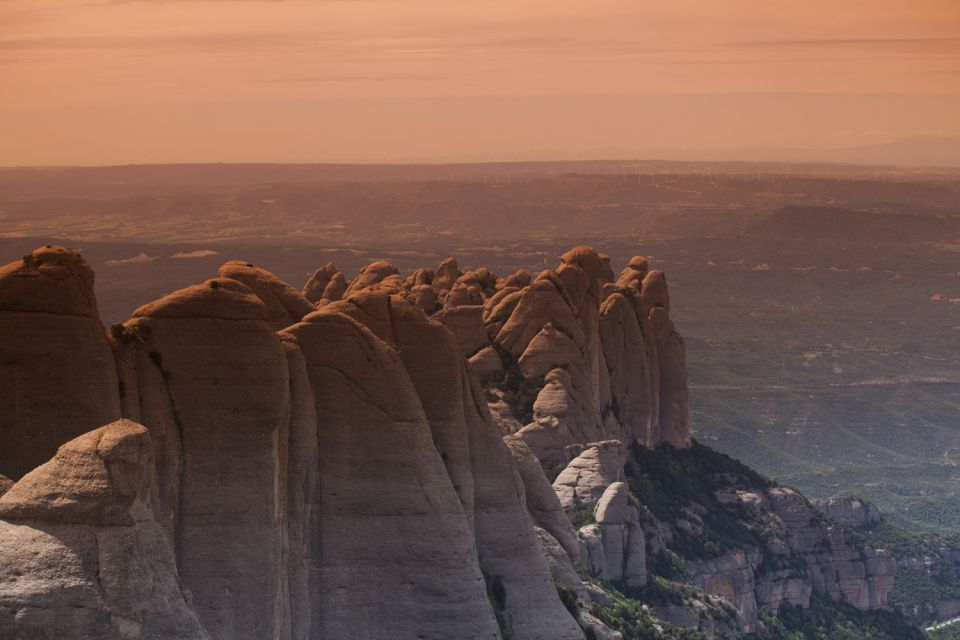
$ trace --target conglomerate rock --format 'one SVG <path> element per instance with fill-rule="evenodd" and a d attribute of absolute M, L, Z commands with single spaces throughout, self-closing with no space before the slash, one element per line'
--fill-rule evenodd
<path fill-rule="evenodd" d="M 461 638 L 496 638 L 497 624 L 485 593 L 484 580 L 476 561 L 473 531 L 436 445 L 420 400 L 397 352 L 356 320 L 328 306 L 282 332 L 302 351 L 307 379 L 298 385 L 311 390 L 316 422 L 318 456 L 314 506 L 309 511 L 306 563 L 312 637 L 351 637 L 361 628 L 366 638 L 419 637 L 437 639 L 448 637 L 453 629 Z"/>
<path fill-rule="evenodd" d="M 330 262 L 314 272 L 301 293 L 245 261 L 228 261 L 212 279 L 145 305 L 106 335 L 97 317 L 90 270 L 74 252 L 50 246 L 0 271 L 0 372 L 9 365 L 44 400 L 54 395 L 64 403 L 25 402 L 0 416 L 0 434 L 13 445 L 0 452 L 0 473 L 15 481 L 71 439 L 122 415 L 147 427 L 137 433 L 153 456 L 139 460 L 150 480 L 128 504 L 126 489 L 104 493 L 56 460 L 36 470 L 53 479 L 37 485 L 29 474 L 0 500 L 11 502 L 5 526 L 63 517 L 86 519 L 56 526 L 110 528 L 134 541 L 100 561 L 105 576 L 125 566 L 149 568 L 150 581 L 121 587 L 131 598 L 111 605 L 118 592 L 57 600 L 51 583 L 37 583 L 36 597 L 77 604 L 74 621 L 105 637 L 171 637 L 252 640 L 441 638 L 537 640 L 619 637 L 582 609 L 577 619 L 562 605 L 553 578 L 573 587 L 581 604 L 613 604 L 608 594 L 577 576 L 575 563 L 600 578 L 637 588 L 646 584 L 645 531 L 622 477 L 628 446 L 690 445 L 684 342 L 672 324 L 665 276 L 635 256 L 616 280 L 608 256 L 580 245 L 534 277 L 522 270 L 501 279 L 484 267 L 462 272 L 453 258 L 405 277 L 387 261 L 373 262 L 350 282 Z M 867 607 L 884 603 L 888 561 L 879 551 L 865 559 L 866 591 L 854 583 L 855 559 L 838 554 L 810 559 L 823 575 L 822 586 Z M 755 584 L 755 591 L 793 602 L 789 577 Z M 69 579 L 89 584 L 91 563 L 62 562 Z M 596 522 L 575 531 L 564 510 L 591 509 Z M 541 466 L 564 467 L 551 487 Z M 9 614 L 0 582 L 0 628 Z M 28 563 L 30 580 L 50 569 Z M 4 409 L 16 398 L 0 388 Z M 57 546 L 34 537 L 38 549 Z"/>
<path fill-rule="evenodd" d="M 581 638 L 580 629 L 559 602 L 550 572 L 542 557 L 524 498 L 524 486 L 515 464 L 490 417 L 475 380 L 471 378 L 461 351 L 450 332 L 441 324 L 426 317 L 420 308 L 399 296 L 368 288 L 343 302 L 327 307 L 325 311 L 344 313 L 362 323 L 397 350 L 416 391 L 430 426 L 433 442 L 442 459 L 473 532 L 472 541 L 476 546 L 476 557 L 483 574 L 498 582 L 507 594 L 501 614 L 512 638 Z"/>
<path fill-rule="evenodd" d="M 322 298 L 327 287 L 338 272 L 337 268 L 333 262 L 329 262 L 317 269 L 316 269 L 304 285 L 302 292 L 303 296 L 312 304 L 316 304 Z"/>
<path fill-rule="evenodd" d="M 36 250 L 19 261 L 0 267 L 0 454 L 0 473 L 14 481 L 53 456 L 59 446 L 92 428 L 119 418 L 121 413 L 117 376 L 110 347 L 96 307 L 93 272 L 79 253 L 62 247 L 47 245 Z"/>
<path fill-rule="evenodd" d="M 121 375 L 129 401 L 125 407 L 128 417 L 148 425 L 156 453 L 161 517 L 173 540 L 182 579 L 193 595 L 193 605 L 212 638 L 257 639 L 280 633 L 289 625 L 285 555 L 286 470 L 290 403 L 290 384 L 287 358 L 267 317 L 267 308 L 253 290 L 233 278 L 216 278 L 176 292 L 136 310 L 116 340 Z"/>
<path fill-rule="evenodd" d="M 819 511 L 831 518 L 855 528 L 863 527 L 880 522 L 883 518 L 880 512 L 873 504 L 856 498 L 834 497 L 835 498 L 813 500 L 811 504 Z"/>
<path fill-rule="evenodd" d="M 50 640 L 65 638 L 196 640 L 209 639 L 178 580 L 173 551 L 163 530 L 153 515 L 154 475 L 149 434 L 144 427 L 124 419 L 84 434 L 62 445 L 53 459 L 30 472 L 0 498 L 0 638 Z"/>
<path fill-rule="evenodd" d="M 591 506 L 596 504 L 610 485 L 623 479 L 623 470 L 626 459 L 626 453 L 620 441 L 605 441 L 587 445 L 585 449 L 569 462 L 553 483 L 553 487 L 563 508 L 567 510 L 583 506 Z"/>
<path fill-rule="evenodd" d="M 298 321 L 304 316 L 315 310 L 314 305 L 301 293 L 269 272 L 244 261 L 230 261 L 221 266 L 217 276 L 239 281 L 248 286 L 266 306 L 267 322 L 276 330 L 284 328 Z"/>
<path fill-rule="evenodd" d="M 646 542 L 644 530 L 640 524 L 637 509 L 629 504 L 629 490 L 625 482 L 614 482 L 606 488 L 596 506 L 594 513 L 595 524 L 584 526 L 578 533 L 583 551 L 584 563 L 590 572 L 604 580 L 635 588 L 646 586 Z"/>

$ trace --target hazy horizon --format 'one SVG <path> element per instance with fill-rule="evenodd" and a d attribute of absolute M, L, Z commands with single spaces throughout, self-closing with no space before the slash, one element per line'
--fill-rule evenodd
<path fill-rule="evenodd" d="M 947 0 L 831 3 L 819 0 L 800 7 L 746 0 L 716 5 L 696 1 L 636 3 L 608 0 L 592 5 L 588 14 L 575 2 L 486 3 L 374 0 L 307 2 L 299 0 L 38 0 L 0 5 L 0 72 L 5 88 L 0 115 L 9 125 L 0 159 L 3 166 L 221 162 L 431 162 L 649 157 L 724 160 L 820 160 L 831 150 L 885 145 L 920 136 L 948 139 L 960 133 L 960 4 Z M 888 156 L 905 164 L 960 163 L 948 152 L 919 153 L 887 150 Z"/>

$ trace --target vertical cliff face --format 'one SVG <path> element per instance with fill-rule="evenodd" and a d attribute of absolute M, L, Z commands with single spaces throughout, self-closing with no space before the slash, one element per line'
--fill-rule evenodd
<path fill-rule="evenodd" d="M 624 444 L 660 442 L 661 381 L 672 374 L 658 365 L 669 342 L 654 331 L 651 315 L 664 313 L 662 296 L 644 304 L 645 261 L 634 259 L 616 283 L 607 258 L 584 246 L 564 254 L 558 267 L 533 277 L 522 271 L 500 279 L 484 268 L 463 272 L 452 258 L 404 279 L 389 262 L 374 262 L 349 283 L 331 263 L 316 271 L 300 293 L 262 269 L 238 260 L 223 264 L 216 278 L 145 305 L 105 337 L 97 319 L 90 271 L 77 254 L 53 247 L 6 269 L 3 313 L 57 315 L 53 324 L 16 315 L 30 343 L 77 329 L 95 357 L 84 357 L 85 378 L 103 389 L 76 391 L 95 410 L 77 417 L 77 433 L 122 414 L 147 425 L 155 472 L 152 508 L 197 619 L 211 638 L 349 637 L 361 625 L 367 637 L 448 637 L 452 628 L 463 638 L 580 639 L 586 627 L 602 634 L 604 627 L 585 614 L 573 616 L 559 599 L 552 574 L 582 562 L 606 578 L 640 586 L 645 578 L 643 534 L 634 509 L 619 492 L 601 500 L 605 487 L 622 476 Z M 564 463 L 582 453 L 584 461 L 595 455 L 559 494 L 544 477 L 540 462 Z M 577 534 L 562 509 L 571 501 L 579 506 L 605 503 L 595 531 Z M 47 416 L 41 406 L 25 408 L 10 420 L 11 432 L 22 435 Z M 13 481 L 44 458 L 17 462 L 17 447 L 2 461 Z M 12 343 L 3 347 L 16 370 L 41 370 Z M 46 456 L 76 432 L 51 434 Z M 553 545 L 563 550 L 562 567 L 543 550 Z M 678 445 L 689 439 L 686 423 L 675 429 Z M 482 388 L 472 368 L 487 372 Z"/>
<path fill-rule="evenodd" d="M 4 451 L 0 458 L 0 474 L 14 481 L 50 458 L 64 442 L 121 416 L 117 379 L 108 342 L 98 314 L 93 288 L 94 274 L 78 252 L 48 245 L 0 269 L 0 439 Z"/>
<path fill-rule="evenodd" d="M 466 638 L 491 638 L 497 635 L 496 620 L 486 598 L 483 578 L 477 564 L 471 528 L 435 445 L 420 401 L 396 351 L 355 320 L 330 308 L 313 314 L 285 331 L 302 352 L 316 417 L 317 466 L 316 505 L 307 524 L 306 557 L 313 637 L 348 637 L 360 626 L 370 638 L 408 637 L 443 638 L 445 629 L 462 629 Z"/>
<path fill-rule="evenodd" d="M 164 521 L 172 537 L 182 580 L 193 594 L 193 604 L 205 626 L 215 638 L 262 638 L 278 634 L 288 626 L 289 613 L 286 599 L 285 542 L 287 450 L 291 400 L 287 358 L 268 319 L 267 308 L 250 288 L 233 279 L 217 278 L 182 290 L 138 309 L 117 335 L 119 358 L 129 400 L 130 417 L 149 425 L 159 457 L 160 495 Z"/>
<path fill-rule="evenodd" d="M 413 385 L 430 427 L 433 442 L 456 492 L 467 521 L 472 526 L 470 541 L 475 547 L 475 561 L 488 582 L 504 593 L 497 612 L 511 638 L 581 638 L 582 632 L 558 599 L 552 577 L 541 553 L 526 506 L 523 484 L 507 449 L 489 415 L 481 391 L 469 374 L 457 343 L 443 325 L 427 317 L 418 305 L 384 287 L 362 289 L 345 301 L 325 307 L 324 311 L 344 313 L 363 323 L 396 350 Z"/>
<path fill-rule="evenodd" d="M 683 340 L 672 325 L 666 277 L 637 256 L 615 280 L 608 258 L 584 246 L 566 252 L 555 270 L 498 278 L 487 269 L 462 271 L 453 259 L 403 278 L 389 262 L 373 262 L 350 283 L 331 263 L 315 272 L 302 293 L 247 262 L 227 262 L 214 278 L 151 302 L 105 334 L 96 314 L 91 273 L 76 253 L 50 246 L 0 271 L 0 372 L 15 385 L 0 385 L 0 430 L 0 519 L 0 630 L 13 627 L 24 637 L 184 638 L 245 640 L 370 639 L 578 640 L 622 637 L 599 620 L 614 603 L 609 584 L 636 594 L 671 556 L 701 600 L 652 604 L 668 619 L 710 630 L 753 631 L 758 609 L 809 603 L 812 592 L 824 592 L 863 608 L 885 607 L 894 568 L 885 553 L 855 546 L 844 528 L 819 519 L 804 498 L 708 454 L 691 439 Z M 747 541 L 730 541 L 737 526 Z M 753 525 L 773 532 L 762 539 Z"/>

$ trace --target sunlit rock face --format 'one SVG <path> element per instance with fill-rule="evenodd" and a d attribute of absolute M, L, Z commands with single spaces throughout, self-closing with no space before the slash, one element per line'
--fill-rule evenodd
<path fill-rule="evenodd" d="M 315 306 L 301 293 L 269 272 L 244 261 L 235 260 L 225 263 L 218 271 L 218 276 L 238 281 L 249 287 L 265 305 L 268 324 L 277 331 L 298 321 L 306 315 L 315 310 Z"/>
<path fill-rule="evenodd" d="M 103 638 L 109 640 L 152 637 L 161 640 L 209 640 L 179 581 L 173 549 L 165 532 L 155 516 L 155 478 L 150 437 L 146 428 L 127 420 L 120 420 L 80 436 L 62 445 L 51 460 L 31 471 L 0 498 L 0 616 L 0 636 L 7 638 Z"/>

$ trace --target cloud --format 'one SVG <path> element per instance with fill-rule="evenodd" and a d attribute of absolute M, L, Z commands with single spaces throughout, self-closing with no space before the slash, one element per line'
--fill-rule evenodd
<path fill-rule="evenodd" d="M 723 43 L 720 47 L 760 49 L 839 48 L 877 48 L 911 50 L 940 50 L 960 52 L 960 37 L 926 37 L 924 38 L 841 38 L 819 39 L 785 39 L 746 41 Z"/>
<path fill-rule="evenodd" d="M 244 33 L 222 34 L 200 33 L 156 33 L 152 34 L 68 36 L 16 36 L 0 37 L 0 51 L 9 52 L 124 49 L 129 50 L 160 49 L 199 50 L 214 50 L 264 48 L 308 43 L 318 35 L 299 33 Z"/>
<path fill-rule="evenodd" d="M 297 0 L 91 0 L 86 4 L 97 5 L 122 4 L 141 3 L 167 4 L 184 3 L 203 3 L 207 2 L 224 3 L 234 2 L 235 3 L 254 3 L 259 2 L 271 4 L 284 2 L 299 1 Z M 359 0 L 321 0 L 328 3 L 337 2 L 356 2 Z"/>
<path fill-rule="evenodd" d="M 385 74 L 325 75 L 284 76 L 264 78 L 259 81 L 263 83 L 273 84 L 294 83 L 306 83 L 371 82 L 378 83 L 383 82 L 406 81 L 414 82 L 423 81 L 448 80 L 452 76 L 442 75 L 421 74 L 383 73 Z"/>
<path fill-rule="evenodd" d="M 116 50 L 137 51 L 182 51 L 203 52 L 293 49 L 324 51 L 336 56 L 377 57 L 458 57 L 466 55 L 537 53 L 566 56 L 586 56 L 609 59 L 659 52 L 658 44 L 648 42 L 546 35 L 524 32 L 508 32 L 493 29 L 467 33 L 456 33 L 437 36 L 412 33 L 387 36 L 362 36 L 348 37 L 332 32 L 251 32 L 213 33 L 176 31 L 126 34 L 44 35 L 0 36 L 0 53 L 24 53 L 50 51 Z M 347 80 L 333 76 L 332 80 Z"/>

